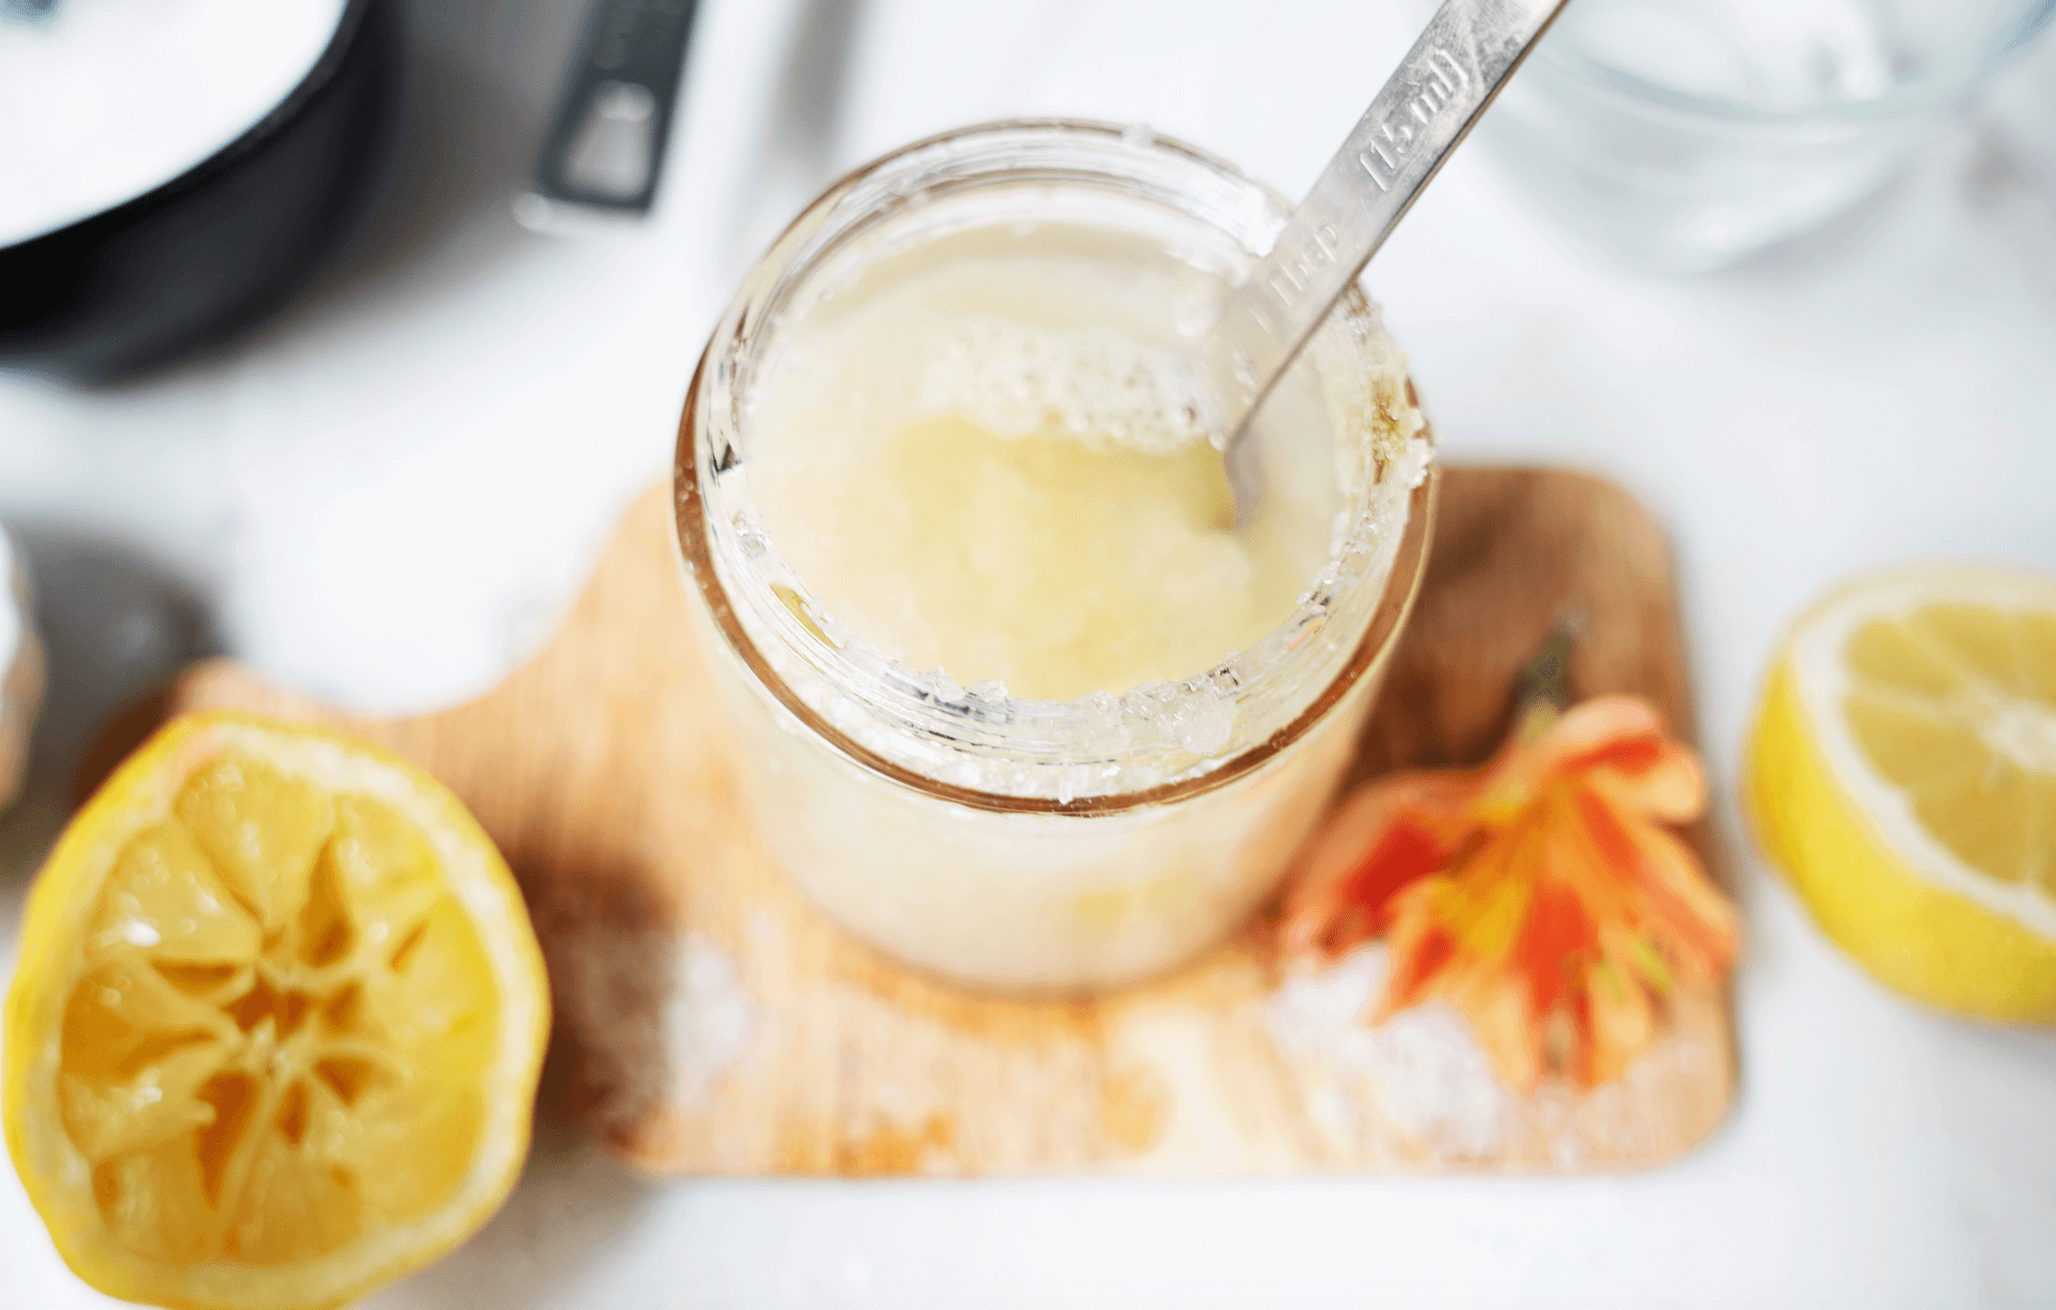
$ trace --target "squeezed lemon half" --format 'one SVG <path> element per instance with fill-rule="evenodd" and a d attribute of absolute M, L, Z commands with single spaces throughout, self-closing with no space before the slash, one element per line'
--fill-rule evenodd
<path fill-rule="evenodd" d="M 511 1189 L 525 1156 L 549 1013 L 543 962 L 516 885 L 486 834 L 442 786 L 402 759 L 339 734 L 227 713 L 175 720 L 125 763 L 75 817 L 54 848 L 31 895 L 5 1021 L 4 1116 L 7 1144 L 28 1193 L 65 1260 L 86 1281 L 108 1294 L 183 1308 L 290 1310 L 338 1305 L 440 1256 L 485 1222 Z"/>
<path fill-rule="evenodd" d="M 1951 566 L 1904 569 L 1859 580 L 1824 599 L 1789 631 L 1767 680 L 1745 764 L 1745 802 L 1758 840 L 1833 938 L 1883 981 L 1929 1004 L 1984 1018 L 2056 1022 L 2056 577 L 1994 568 Z"/>

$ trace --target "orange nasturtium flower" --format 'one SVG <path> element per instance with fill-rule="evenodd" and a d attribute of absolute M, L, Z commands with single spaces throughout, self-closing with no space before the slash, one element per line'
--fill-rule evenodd
<path fill-rule="evenodd" d="M 1537 704 L 1493 760 L 1478 770 L 1405 772 L 1375 781 L 1341 805 L 1312 844 L 1284 909 L 1283 934 L 1289 952 L 1332 958 L 1381 933 L 1390 933 L 1391 953 L 1385 994 L 1374 1021 L 1436 996 L 1464 1011 L 1504 1082 L 1525 1092 L 1552 1068 L 1589 1087 L 1616 1077 L 1653 1036 L 1658 1005 L 1679 980 L 1706 985 L 1722 976 L 1736 948 L 1736 916 L 1681 839 L 1666 826 L 1699 818 L 1706 804 L 1705 776 L 1692 752 L 1663 736 L 1656 711 L 1640 698 L 1604 695 L 1564 712 Z"/>

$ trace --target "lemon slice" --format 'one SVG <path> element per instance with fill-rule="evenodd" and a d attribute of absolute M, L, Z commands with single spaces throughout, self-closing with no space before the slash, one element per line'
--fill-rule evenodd
<path fill-rule="evenodd" d="M 400 759 L 335 733 L 212 713 L 174 721 L 118 770 L 61 835 L 31 895 L 5 1025 L 4 1113 L 7 1144 L 29 1195 L 68 1264 L 91 1285 L 117 1296 L 179 1307 L 287 1310 L 338 1305 L 437 1257 L 479 1227 L 507 1195 L 524 1160 L 549 1011 L 542 960 L 516 886 L 486 835 L 443 787 Z"/>
<path fill-rule="evenodd" d="M 1930 566 L 1867 577 L 1832 594 L 1792 627 L 1767 681 L 1749 749 L 1744 797 L 1758 839 L 1831 936 L 1882 980 L 1932 1005 L 1987 1018 L 2056 1022 L 2056 577 L 1984 567 Z"/>

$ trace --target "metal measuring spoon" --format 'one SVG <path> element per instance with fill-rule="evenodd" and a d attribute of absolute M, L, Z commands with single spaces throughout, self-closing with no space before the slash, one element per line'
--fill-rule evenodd
<path fill-rule="evenodd" d="M 1271 250 L 1224 302 L 1213 332 L 1227 358 L 1213 379 L 1238 523 L 1247 522 L 1262 486 L 1248 433 L 1253 415 L 1305 344 L 1559 12 L 1567 0 L 1446 0 L 1281 231 Z"/>

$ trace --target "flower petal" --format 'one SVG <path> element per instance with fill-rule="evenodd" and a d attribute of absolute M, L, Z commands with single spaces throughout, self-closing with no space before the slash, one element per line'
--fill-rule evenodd
<path fill-rule="evenodd" d="M 1390 949 L 1383 996 L 1375 1016 L 1379 1023 L 1394 1013 L 1428 998 L 1443 969 L 1457 956 L 1457 941 L 1439 920 L 1438 903 L 1449 889 L 1448 880 L 1433 877 L 1420 880 L 1393 898 Z"/>
<path fill-rule="evenodd" d="M 1533 770 L 1537 786 L 1553 776 L 1583 768 L 1597 758 L 1627 742 L 1662 738 L 1662 720 L 1648 701 L 1635 696 L 1611 695 L 1592 698 L 1565 712 L 1529 749 L 1526 766 Z"/>
<path fill-rule="evenodd" d="M 1610 866 L 1626 872 L 1651 917 L 1689 975 L 1702 981 L 1716 977 L 1732 958 L 1739 936 L 1732 906 L 1708 880 L 1690 849 L 1677 837 L 1638 815 L 1613 803 L 1602 788 L 1580 789 L 1576 799 L 1588 832 Z"/>
<path fill-rule="evenodd" d="M 1647 992 L 1623 962 L 1609 955 L 1594 960 L 1586 974 L 1585 1049 L 1575 1063 L 1578 1082 L 1589 1087 L 1620 1077 L 1629 1062 L 1647 1046 L 1654 1034 L 1654 1014 Z"/>
<path fill-rule="evenodd" d="M 1477 1037 L 1504 1084 L 1524 1094 L 1539 1084 L 1544 1068 L 1542 1031 L 1533 1001 L 1523 980 L 1500 971 L 1478 970 L 1460 980 L 1452 990 L 1452 999 L 1470 1021 Z"/>
<path fill-rule="evenodd" d="M 1568 885 L 1551 881 L 1537 886 L 1513 956 L 1513 964 L 1530 988 L 1533 1007 L 1538 1013 L 1547 1010 L 1570 993 L 1573 980 L 1571 969 L 1577 961 L 1595 954 L 1599 938 L 1578 894 Z"/>
<path fill-rule="evenodd" d="M 1332 814 L 1300 860 L 1300 871 L 1286 899 L 1281 924 L 1282 941 L 1288 953 L 1338 956 L 1383 930 L 1389 917 L 1386 903 L 1395 891 L 1446 866 L 1476 826 L 1467 812 L 1479 782 L 1473 773 L 1418 772 L 1393 775 L 1364 787 Z"/>
<path fill-rule="evenodd" d="M 1651 749 L 1602 755 L 1589 766 L 1593 778 L 1605 786 L 1616 801 L 1653 818 L 1672 823 L 1688 823 L 1704 814 L 1709 795 L 1704 771 L 1693 753 L 1660 738 L 1650 741 Z"/>
<path fill-rule="evenodd" d="M 1443 923 L 1468 954 L 1500 966 L 1510 959 L 1529 914 L 1535 890 L 1526 852 L 1535 835 L 1530 829 L 1494 836 L 1464 867 L 1462 876 L 1452 881 L 1438 908 Z"/>

